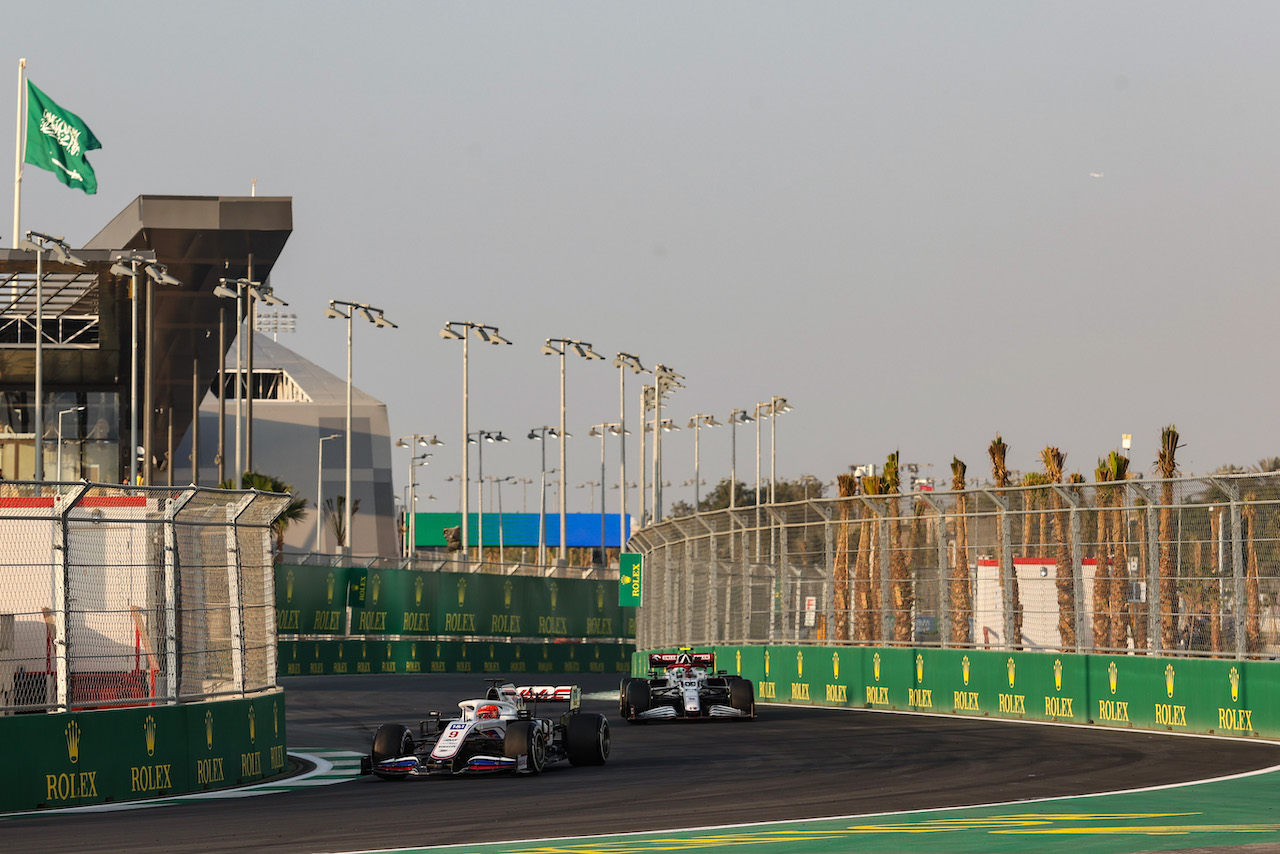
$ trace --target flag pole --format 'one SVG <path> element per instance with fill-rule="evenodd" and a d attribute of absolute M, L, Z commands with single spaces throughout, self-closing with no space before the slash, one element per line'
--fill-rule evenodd
<path fill-rule="evenodd" d="M 17 102 L 17 117 L 15 141 L 15 178 L 12 243 L 16 247 L 19 241 L 20 195 L 22 172 L 22 144 L 24 101 L 24 80 L 25 58 L 20 58 L 19 63 Z"/>

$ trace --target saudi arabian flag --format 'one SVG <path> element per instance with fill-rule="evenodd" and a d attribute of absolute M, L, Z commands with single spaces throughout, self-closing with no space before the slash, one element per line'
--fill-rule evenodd
<path fill-rule="evenodd" d="M 88 127 L 79 117 L 56 104 L 28 80 L 28 94 L 27 107 L 28 121 L 25 162 L 55 173 L 61 182 L 70 187 L 82 189 L 86 194 L 95 194 L 97 189 L 96 176 L 86 157 L 88 151 L 101 148 L 101 144 Z"/>

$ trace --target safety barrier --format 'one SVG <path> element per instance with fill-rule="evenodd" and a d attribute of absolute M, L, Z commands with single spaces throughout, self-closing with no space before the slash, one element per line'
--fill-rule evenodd
<path fill-rule="evenodd" d="M 388 637 L 599 639 L 623 639 L 635 637 L 635 609 L 619 607 L 616 581 L 391 569 L 291 566 L 276 568 L 276 626 L 282 641 L 309 636 Z"/>
<path fill-rule="evenodd" d="M 8 763 L 0 781 L 0 811 L 7 812 L 116 802 L 204 791 L 252 783 L 282 774 L 287 770 L 284 697 L 278 690 L 251 698 L 218 702 L 55 714 L 21 715 L 5 719 L 0 726 L 5 741 L 22 749 L 22 761 Z"/>
<path fill-rule="evenodd" d="M 0 485 L 0 570 L 6 581 L 0 588 L 0 739 L 19 750 L 0 784 L 0 812 L 108 802 L 222 788 L 272 777 L 285 771 L 284 697 L 276 686 L 276 650 L 273 627 L 271 523 L 288 497 L 237 491 L 8 482 Z"/>
<path fill-rule="evenodd" d="M 1141 479 L 884 495 L 880 482 L 866 477 L 858 494 L 775 505 L 727 509 L 671 520 L 637 531 L 630 544 L 645 558 L 645 605 L 639 609 L 637 637 L 642 648 L 683 644 L 835 644 L 1247 658 L 1280 656 L 1280 472 L 1159 480 Z"/>
<path fill-rule="evenodd" d="M 716 667 L 754 680 L 757 701 L 919 712 L 1250 737 L 1280 738 L 1280 665 L 1270 661 L 1006 652 L 936 648 L 730 645 L 703 647 L 716 653 Z M 645 674 L 648 650 L 634 654 L 632 675 Z"/>
<path fill-rule="evenodd" d="M 280 676 L 324 675 L 352 675 L 382 673 L 502 673 L 615 673 L 624 674 L 630 671 L 634 644 L 583 642 L 549 643 L 525 643 L 506 641 L 467 641 L 326 639 L 322 640 L 282 641 L 280 645 Z"/>

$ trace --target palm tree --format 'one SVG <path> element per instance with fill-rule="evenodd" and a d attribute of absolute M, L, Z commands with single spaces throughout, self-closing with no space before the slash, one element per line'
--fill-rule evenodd
<path fill-rule="evenodd" d="M 1113 506 L 1110 530 L 1113 538 L 1110 595 L 1111 617 L 1110 646 L 1115 649 L 1126 647 L 1128 630 L 1130 626 L 1129 599 L 1130 579 L 1127 550 L 1128 536 L 1124 515 L 1125 489 L 1122 485 L 1110 489 Z M 1120 483 L 1127 479 L 1129 459 L 1113 450 L 1107 458 L 1108 475 L 1111 482 Z"/>
<path fill-rule="evenodd" d="M 900 475 L 898 463 L 899 452 L 895 451 L 887 456 L 884 478 L 886 492 L 894 497 L 888 500 L 893 519 L 890 524 L 890 567 L 893 625 L 893 638 L 895 642 L 909 643 L 913 636 L 912 614 L 914 606 L 914 595 L 907 563 L 907 551 L 902 544 L 902 509 L 900 495 Z"/>
<path fill-rule="evenodd" d="M 1174 487 L 1170 481 L 1177 475 L 1176 456 L 1179 435 L 1174 425 L 1170 425 L 1161 432 L 1161 445 L 1156 461 L 1157 469 L 1162 480 L 1159 517 L 1159 598 L 1161 633 L 1160 643 L 1163 650 L 1172 650 L 1177 648 L 1178 595 L 1174 548 Z"/>
<path fill-rule="evenodd" d="M 1022 613 L 1018 585 L 1014 567 L 1008 564 L 1006 557 L 1009 549 L 1000 548 L 999 567 L 1001 586 L 1007 592 L 1006 601 L 1011 602 L 1012 620 L 1012 635 L 1008 640 L 1011 649 L 1020 648 L 1022 635 Z M 998 489 L 1008 488 L 1010 484 L 1009 474 L 1006 464 L 1008 446 L 998 433 L 989 446 L 988 452 L 991 459 L 994 485 Z M 1002 540 L 1008 538 L 1008 514 L 1001 508 L 996 511 L 1002 533 Z"/>
<path fill-rule="evenodd" d="M 290 495 L 290 500 L 271 523 L 275 541 L 275 562 L 280 562 L 283 557 L 285 530 L 293 523 L 302 521 L 306 518 L 307 499 L 295 495 L 295 487 L 274 476 L 254 471 L 245 471 L 241 477 L 240 489 Z M 235 489 L 234 481 L 226 480 L 218 488 Z"/>
<path fill-rule="evenodd" d="M 951 571 L 951 643 L 967 644 L 971 642 L 971 615 L 972 605 L 970 595 L 967 511 L 967 496 L 964 491 L 966 486 L 966 464 L 954 456 L 951 468 L 953 475 L 952 490 L 957 491 L 955 517 L 955 543 Z"/>
<path fill-rule="evenodd" d="M 879 567 L 880 531 L 877 517 L 863 512 L 858 552 L 854 578 L 854 640 L 864 641 L 883 640 L 877 636 L 880 623 Z M 881 495 L 886 492 L 881 476 L 862 476 L 860 483 L 861 494 L 870 496 Z"/>
<path fill-rule="evenodd" d="M 340 495 L 335 498 L 324 499 L 324 510 L 325 516 L 334 535 L 337 545 L 341 550 L 346 544 L 345 496 Z M 356 498 L 352 504 L 351 513 L 354 518 L 360 507 L 360 499 Z"/>
<path fill-rule="evenodd" d="M 1245 527 L 1246 557 L 1246 624 L 1245 628 L 1246 652 L 1255 653 L 1261 651 L 1261 626 L 1258 554 L 1256 544 L 1256 522 L 1257 510 L 1256 506 L 1257 496 L 1254 492 L 1245 495 L 1245 503 L 1242 511 Z"/>
<path fill-rule="evenodd" d="M 841 501 L 837 504 L 839 521 L 834 567 L 834 597 L 835 623 L 833 629 L 833 639 L 839 641 L 847 641 L 849 637 L 850 587 L 850 532 L 853 501 Z M 850 473 L 836 476 L 840 498 L 849 498 L 856 494 L 856 477 Z"/>
<path fill-rule="evenodd" d="M 1062 510 L 1062 498 L 1052 486 L 1048 494 L 1052 513 L 1052 524 L 1055 553 L 1057 599 L 1059 616 L 1058 625 L 1061 642 L 1063 649 L 1073 649 L 1076 643 L 1075 622 L 1075 600 L 1074 577 L 1068 554 L 1066 514 Z M 1066 455 L 1056 447 L 1048 446 L 1041 451 L 1041 458 L 1045 471 L 1046 481 L 1052 485 L 1060 484 L 1063 479 Z"/>

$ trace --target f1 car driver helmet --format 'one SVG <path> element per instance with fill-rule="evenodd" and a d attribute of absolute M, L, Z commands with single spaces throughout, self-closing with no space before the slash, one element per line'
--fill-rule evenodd
<path fill-rule="evenodd" d="M 476 714 L 478 719 L 496 719 L 500 717 L 500 711 L 498 706 L 493 704 L 487 704 L 482 706 L 478 707 Z"/>

